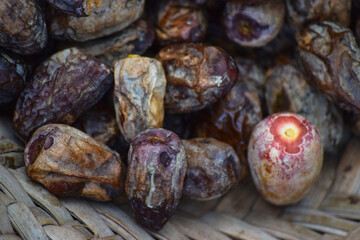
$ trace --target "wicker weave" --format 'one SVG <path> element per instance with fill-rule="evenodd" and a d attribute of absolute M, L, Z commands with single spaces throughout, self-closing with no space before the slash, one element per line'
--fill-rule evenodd
<path fill-rule="evenodd" d="M 102 239 L 106 240 L 129 239 L 226 239 L 257 239 L 261 240 L 274 239 L 304 240 L 309 239 L 329 240 L 340 239 L 360 239 L 360 160 L 360 140 L 355 138 L 350 141 L 341 157 L 326 157 L 320 179 L 305 199 L 295 205 L 284 207 L 275 207 L 264 201 L 258 194 L 250 179 L 244 181 L 220 199 L 204 202 L 186 200 L 182 201 L 176 213 L 160 232 L 151 232 L 141 227 L 134 222 L 128 203 L 120 199 L 115 203 L 107 203 L 93 202 L 81 199 L 59 199 L 50 193 L 40 185 L 33 182 L 26 176 L 24 167 L 9 170 L 0 164 L 0 240 L 7 239 L 52 239 L 56 240 L 85 239 Z"/>

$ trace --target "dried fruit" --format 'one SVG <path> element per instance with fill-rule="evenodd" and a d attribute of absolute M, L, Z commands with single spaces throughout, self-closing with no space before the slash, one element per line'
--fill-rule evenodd
<path fill-rule="evenodd" d="M 141 133 L 132 141 L 128 156 L 128 171 L 126 184 L 125 188 L 137 221 L 146 227 L 152 230 L 160 230 L 169 218 L 175 211 L 181 197 L 186 170 L 187 163 L 186 162 L 185 150 L 183 144 L 176 134 L 170 131 L 163 129 L 148 129 Z"/>
<path fill-rule="evenodd" d="M 102 37 L 108 36 L 125 28 L 138 19 L 142 14 L 145 0 L 102 0 L 101 5 L 99 8 L 93 10 L 93 12 L 89 17 L 80 18 L 63 13 L 55 14 L 52 18 L 50 24 L 50 30 L 52 37 L 59 39 L 77 41 L 82 42 Z"/>
<path fill-rule="evenodd" d="M 248 149 L 248 155 L 250 170 L 253 179 L 258 190 L 267 201 L 277 205 L 284 205 L 294 203 L 303 198 L 317 179 L 321 170 L 323 159 L 323 149 L 320 136 L 315 128 L 311 123 L 301 116 L 293 113 L 279 113 L 271 115 L 263 120 L 257 125 L 252 133 Z"/>
<path fill-rule="evenodd" d="M 89 55 L 95 57 L 102 62 L 109 66 L 113 66 L 115 61 L 119 59 L 127 57 L 130 54 L 136 54 L 141 55 L 145 53 L 147 49 L 151 46 L 155 38 L 155 33 L 153 29 L 147 22 L 143 20 L 139 20 L 133 24 L 116 34 L 109 37 L 96 40 L 90 41 L 76 45 L 80 49 Z"/>
<path fill-rule="evenodd" d="M 43 63 L 36 69 L 33 77 L 30 82 L 21 94 L 17 102 L 14 117 L 14 126 L 19 135 L 25 139 L 28 139 L 34 130 L 47 123 L 65 123 L 70 124 L 74 123 L 81 113 L 95 104 L 113 84 L 113 78 L 109 68 L 75 48 L 70 48 L 56 53 Z"/>
<path fill-rule="evenodd" d="M 184 184 L 183 195 L 191 199 L 200 200 L 209 200 L 217 198 L 223 195 L 234 185 L 238 182 L 240 170 L 241 168 L 238 156 L 236 154 L 233 148 L 229 145 L 212 138 L 194 138 L 196 139 L 183 140 L 183 142 L 185 149 L 187 161 L 187 170 Z"/>
<path fill-rule="evenodd" d="M 343 130 L 343 125 L 342 114 L 336 106 L 327 100 L 324 96 L 313 89 L 309 86 L 305 79 L 305 77 L 300 70 L 285 60 L 285 62 L 279 64 L 268 71 L 266 85 L 266 99 L 269 113 L 272 114 L 278 112 L 291 112 L 299 114 L 309 120 L 318 130 L 323 144 L 324 150 L 331 151 L 335 151 L 342 138 Z"/>
<path fill-rule="evenodd" d="M 238 75 L 238 71 L 234 61 L 222 48 L 191 43 L 184 43 L 170 45 L 160 50 L 157 57 L 162 63 L 165 70 L 167 82 L 167 86 L 165 98 L 165 107 L 169 112 L 178 113 L 189 112 L 199 110 L 216 101 L 230 90 L 237 79 Z"/>
<path fill-rule="evenodd" d="M 287 5 L 288 17 L 289 22 L 297 29 L 299 30 L 309 24 L 321 21 L 328 20 L 337 22 L 345 26 L 349 26 L 350 22 L 350 18 L 351 0 L 286 0 Z"/>
<path fill-rule="evenodd" d="M 125 168 L 118 154 L 81 131 L 69 126 L 61 124 L 51 124 L 40 127 L 33 135 L 26 146 L 24 156 L 27 174 L 34 180 L 42 184 L 51 192 L 59 196 L 69 196 L 86 197 L 94 200 L 103 201 L 107 201 L 121 194 L 124 190 L 125 174 Z"/>
<path fill-rule="evenodd" d="M 275 0 L 271 1 L 267 1 L 263 3 L 251 4 L 247 3 L 227 2 L 226 5 L 224 15 L 224 24 L 228 38 L 233 41 L 242 46 L 251 47 L 257 47 L 264 46 L 277 36 L 283 24 L 285 16 L 285 5 L 283 0 Z"/>
<path fill-rule="evenodd" d="M 206 20 L 203 13 L 200 8 L 196 5 L 186 1 L 176 1 L 172 0 L 172 1 L 167 2 L 164 6 L 160 8 L 158 15 L 157 24 L 158 28 L 156 30 L 157 37 L 163 45 L 170 43 L 181 42 L 198 42 L 204 39 L 205 37 L 207 26 Z"/>
<path fill-rule="evenodd" d="M 25 86 L 25 83 L 27 79 L 28 71 L 27 65 L 26 65 L 20 60 L 10 56 L 4 52 L 0 52 L 0 106 L 3 107 L 16 100 L 21 92 Z"/>
<path fill-rule="evenodd" d="M 68 14 L 70 14 L 79 17 L 88 16 L 96 9 L 100 8 L 102 1 L 103 0 L 47 0 L 50 5 Z"/>
<path fill-rule="evenodd" d="M 251 133 L 256 124 L 261 121 L 262 117 L 261 107 L 259 98 L 256 92 L 248 89 L 245 84 L 238 81 L 230 91 L 221 100 L 201 114 L 201 118 L 197 121 L 196 128 L 197 135 L 200 137 L 212 137 L 226 143 L 230 144 L 239 156 L 241 166 L 238 174 L 240 179 L 244 178 L 248 173 L 247 148 Z"/>
<path fill-rule="evenodd" d="M 115 62 L 114 69 L 115 78 L 114 101 L 117 122 L 120 129 L 125 138 L 130 142 L 137 135 L 142 131 L 148 128 L 158 128 L 162 126 L 164 115 L 164 99 L 166 84 L 165 74 L 161 63 L 155 59 L 135 55 Z"/>
<path fill-rule="evenodd" d="M 300 57 L 302 61 L 305 70 L 309 77 L 309 82 L 343 109 L 356 112 L 360 112 L 360 87 L 359 83 L 360 79 L 360 50 L 350 29 L 344 27 L 338 23 L 325 21 L 309 25 L 301 34 L 297 35 L 298 48 Z"/>
<path fill-rule="evenodd" d="M 2 0 L 0 7 L 0 46 L 9 49 L 15 53 L 27 55 L 33 54 L 41 51 L 45 47 L 47 40 L 47 31 L 44 16 L 39 7 L 36 0 Z"/>

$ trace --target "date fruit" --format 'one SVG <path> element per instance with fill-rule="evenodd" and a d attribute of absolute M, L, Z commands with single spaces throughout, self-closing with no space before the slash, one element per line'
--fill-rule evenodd
<path fill-rule="evenodd" d="M 251 175 L 258 190 L 266 200 L 276 205 L 283 205 L 295 203 L 303 198 L 317 179 L 320 173 L 323 161 L 323 149 L 320 136 L 314 126 L 308 121 L 300 115 L 292 113 L 277 113 L 269 116 L 260 122 L 255 128 L 252 133 L 248 148 L 248 157 Z"/>
<path fill-rule="evenodd" d="M 360 50 L 357 44 L 354 36 L 351 30 L 337 23 L 325 21 L 309 25 L 302 33 L 297 35 L 298 49 L 299 55 L 305 70 L 309 77 L 309 83 L 311 84 L 342 108 L 348 111 L 359 112 L 360 110 L 360 55 Z"/>
<path fill-rule="evenodd" d="M 218 198 L 225 194 L 229 189 L 239 181 L 239 176 L 241 167 L 240 164 L 239 159 L 234 150 L 230 145 L 219 141 L 213 138 L 194 138 L 196 139 L 183 140 L 183 142 L 185 149 L 187 161 L 187 170 L 184 184 L 183 195 L 191 199 L 204 201 Z"/>
<path fill-rule="evenodd" d="M 107 36 L 120 31 L 136 21 L 143 13 L 144 5 L 145 0 L 102 0 L 99 8 L 94 9 L 92 14 L 89 16 L 80 18 L 63 13 L 54 14 L 50 22 L 50 32 L 53 38 L 62 40 L 66 40 L 82 42 Z"/>
<path fill-rule="evenodd" d="M 69 196 L 84 197 L 99 201 L 108 201 L 115 197 L 120 195 L 124 190 L 125 177 L 126 173 L 125 168 L 118 154 L 81 131 L 75 128 L 61 124 L 49 124 L 38 128 L 27 144 L 24 155 L 26 170 L 29 177 L 45 186 L 49 191 L 58 196 Z"/>
<path fill-rule="evenodd" d="M 142 131 L 149 128 L 157 128 L 162 127 L 164 116 L 164 100 L 166 85 L 166 80 L 164 71 L 160 62 L 152 58 L 142 57 L 135 55 L 131 55 L 127 58 L 121 59 L 115 63 L 114 68 L 115 79 L 114 100 L 114 104 L 117 122 L 120 129 L 126 140 L 130 142 Z"/>
<path fill-rule="evenodd" d="M 198 42 L 202 41 L 205 37 L 207 26 L 206 20 L 203 13 L 200 8 L 196 4 L 191 4 L 185 1 L 175 1 L 173 0 L 168 2 L 162 7 L 160 9 L 158 14 L 156 34 L 157 34 L 157 38 L 163 45 L 171 43 L 182 42 Z"/>
<path fill-rule="evenodd" d="M 113 84 L 113 77 L 110 69 L 96 60 L 80 51 L 76 48 L 69 48 L 54 54 L 47 60 L 37 67 L 32 79 L 21 94 L 17 102 L 14 117 L 14 126 L 19 135 L 25 139 L 29 138 L 33 131 L 42 125 L 49 123 L 63 123 L 70 124 L 74 123 L 80 114 L 98 102 L 105 92 L 109 90 Z"/>
<path fill-rule="evenodd" d="M 167 85 L 165 99 L 165 107 L 169 112 L 176 113 L 180 113 L 196 111 L 204 108 L 210 104 L 215 102 L 229 91 L 236 81 L 238 76 L 238 70 L 234 61 L 224 50 L 218 47 L 192 43 L 183 43 L 170 45 L 160 50 L 157 57 L 162 63 L 166 72 Z"/>
<path fill-rule="evenodd" d="M 8 49 L 16 53 L 24 55 L 30 55 L 39 52 L 45 48 L 47 41 L 47 30 L 44 16 L 36 0 L 1 0 L 0 9 L 0 46 Z"/>
<path fill-rule="evenodd" d="M 132 141 L 128 155 L 128 168 L 127 179 L 125 187 L 126 192 L 129 199 L 137 221 L 144 226 L 155 231 L 160 230 L 169 218 L 174 213 L 182 195 L 183 187 L 187 164 L 185 150 L 182 142 L 178 136 L 172 132 L 164 129 L 148 129 L 141 133 Z"/>
<path fill-rule="evenodd" d="M 94 10 L 100 8 L 101 4 L 103 0 L 47 0 L 47 1 L 52 7 L 56 8 L 61 11 L 74 16 L 81 17 L 87 16 L 91 15 Z"/>
<path fill-rule="evenodd" d="M 323 144 L 324 150 L 329 151 L 335 151 L 337 146 L 339 145 L 343 134 L 343 124 L 342 115 L 338 108 L 332 103 L 327 100 L 326 97 L 319 93 L 309 86 L 302 72 L 292 64 L 284 60 L 284 62 L 278 64 L 273 68 L 268 70 L 266 84 L 266 98 L 269 115 L 278 112 L 291 112 L 299 114 L 309 120 L 318 130 Z"/>
<path fill-rule="evenodd" d="M 228 2 L 226 4 L 224 15 L 224 24 L 228 38 L 241 46 L 250 47 L 259 47 L 264 46 L 276 37 L 280 31 L 285 18 L 285 5 L 283 0 L 273 0 L 271 1 L 267 1 L 263 3 L 251 4 L 246 3 Z"/>

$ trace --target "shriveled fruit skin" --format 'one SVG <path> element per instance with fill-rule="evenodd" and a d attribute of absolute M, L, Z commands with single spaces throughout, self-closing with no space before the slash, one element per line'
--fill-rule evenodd
<path fill-rule="evenodd" d="M 319 134 L 309 121 L 297 114 L 291 113 L 278 113 L 269 116 L 260 122 L 255 128 L 252 133 L 248 148 L 248 157 L 251 175 L 256 186 L 261 195 L 269 202 L 276 205 L 285 205 L 294 203 L 302 199 L 316 181 L 320 173 L 323 161 L 323 148 Z"/>
<path fill-rule="evenodd" d="M 47 60 L 37 67 L 32 78 L 18 99 L 14 115 L 14 126 L 19 135 L 27 140 L 35 130 L 42 125 L 49 123 L 63 123 L 70 124 L 74 123 L 81 113 L 95 104 L 113 85 L 113 77 L 110 68 L 83 53 L 76 48 L 69 48 L 54 54 Z"/>
<path fill-rule="evenodd" d="M 191 199 L 205 201 L 218 198 L 225 194 L 227 191 L 239 181 L 240 171 L 241 166 L 238 156 L 232 147 L 228 144 L 219 141 L 213 138 L 193 138 L 195 139 L 183 140 L 187 158 L 187 171 L 184 184 L 183 195 Z"/>
<path fill-rule="evenodd" d="M 238 70 L 234 61 L 229 54 L 219 47 L 207 46 L 202 44 L 188 43 L 172 44 L 161 49 L 156 58 L 162 62 L 166 74 L 167 84 L 165 99 L 165 107 L 169 112 L 176 113 L 180 113 L 196 111 L 204 108 L 210 104 L 215 102 L 227 93 L 236 82 L 238 75 Z"/>
<path fill-rule="evenodd" d="M 102 0 L 101 6 L 93 11 L 93 12 L 89 17 L 80 18 L 63 13 L 54 14 L 50 22 L 50 32 L 53 38 L 64 40 L 66 40 L 82 42 L 107 36 L 120 31 L 139 19 L 143 12 L 145 0 Z"/>
<path fill-rule="evenodd" d="M 16 53 L 24 55 L 30 55 L 42 51 L 46 45 L 48 35 L 44 15 L 38 5 L 36 0 L 2 0 L 0 6 L 0 46 L 8 49 Z"/>
<path fill-rule="evenodd" d="M 50 5 L 50 6 L 54 7 L 63 12 L 73 15 L 77 17 L 83 17 L 91 15 L 93 11 L 101 6 L 102 0 L 47 0 Z"/>
<path fill-rule="evenodd" d="M 67 196 L 84 197 L 99 201 L 108 201 L 122 193 L 124 188 L 126 172 L 124 164 L 122 163 L 118 154 L 81 131 L 75 128 L 61 124 L 48 124 L 38 129 L 33 135 L 27 144 L 24 155 L 27 174 L 34 180 L 42 184 L 51 192 L 59 196 Z"/>
<path fill-rule="evenodd" d="M 185 150 L 182 142 L 178 136 L 169 130 L 161 129 L 148 129 L 141 133 L 132 141 L 128 155 L 128 168 L 127 179 L 125 188 L 137 221 L 144 226 L 150 229 L 156 231 L 161 229 L 167 221 L 171 215 L 173 215 L 180 200 L 182 194 L 185 175 L 187 166 Z"/>
<path fill-rule="evenodd" d="M 354 36 L 351 30 L 337 23 L 325 21 L 309 25 L 302 33 L 297 35 L 298 49 L 299 55 L 305 70 L 309 78 L 309 83 L 314 86 L 340 107 L 348 111 L 359 112 L 360 108 L 360 50 L 357 44 Z"/>
<path fill-rule="evenodd" d="M 117 61 L 114 66 L 115 81 L 114 96 L 114 104 L 117 122 L 120 129 L 125 138 L 130 142 L 142 131 L 149 128 L 157 128 L 162 127 L 164 116 L 164 100 L 166 85 L 165 73 L 161 64 L 158 60 L 146 57 L 142 57 L 135 55 Z"/>

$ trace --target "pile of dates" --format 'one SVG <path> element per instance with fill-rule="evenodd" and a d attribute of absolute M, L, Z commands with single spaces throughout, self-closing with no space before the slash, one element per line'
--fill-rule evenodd
<path fill-rule="evenodd" d="M 127 195 L 137 221 L 151 230 L 160 230 L 174 212 L 182 197 L 203 201 L 220 197 L 242 180 L 249 176 L 247 149 L 252 131 L 259 122 L 270 114 L 281 112 L 297 113 L 309 120 L 318 130 L 325 153 L 337 153 L 349 134 L 360 135 L 360 4 L 354 0 L 261 0 L 5 0 L 0 2 L 0 114 L 11 116 L 18 136 L 26 145 L 24 156 L 27 174 L 58 196 L 78 196 L 100 201 L 109 201 L 123 194 Z"/>

